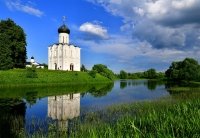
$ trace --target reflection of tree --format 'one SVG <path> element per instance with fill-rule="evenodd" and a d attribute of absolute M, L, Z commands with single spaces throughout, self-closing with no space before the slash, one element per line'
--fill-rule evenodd
<path fill-rule="evenodd" d="M 157 83 L 157 81 L 147 81 L 147 88 L 152 91 L 156 89 Z"/>
<path fill-rule="evenodd" d="M 111 91 L 114 86 L 114 83 L 109 83 L 109 84 L 99 89 L 98 89 L 95 87 L 93 87 L 93 88 L 89 90 L 89 93 L 95 97 L 101 97 L 107 95 L 107 93 Z"/>
<path fill-rule="evenodd" d="M 123 89 L 126 87 L 127 87 L 127 81 L 121 81 L 120 84 L 120 88 Z"/>
<path fill-rule="evenodd" d="M 176 87 L 174 88 L 183 87 L 189 87 L 192 89 L 190 90 L 200 87 L 200 85 L 199 84 L 191 83 L 180 81 L 168 81 L 165 83 L 165 87 L 170 94 L 177 94 L 177 92 L 178 91 L 178 93 L 181 93 L 181 90 L 170 90 L 169 88 L 171 88 Z"/>
<path fill-rule="evenodd" d="M 0 99 L 0 137 L 4 138 L 15 138 L 20 137 L 19 134 L 19 133 L 22 129 L 24 127 L 25 119 L 24 119 L 25 117 L 26 105 L 24 101 L 23 100 L 15 99 Z"/>
<path fill-rule="evenodd" d="M 149 80 L 146 82 L 144 82 L 144 85 L 146 85 L 148 89 L 152 91 L 156 89 L 157 86 L 160 86 L 164 84 L 164 82 L 163 81 L 159 81 Z"/>
<path fill-rule="evenodd" d="M 37 97 L 38 92 L 27 92 L 26 95 L 25 100 L 26 98 L 26 100 L 30 105 L 30 109 L 32 105 L 36 103 Z"/>
<path fill-rule="evenodd" d="M 142 82 L 136 81 L 132 81 L 132 86 L 136 86 L 141 85 L 143 84 L 143 80 Z"/>

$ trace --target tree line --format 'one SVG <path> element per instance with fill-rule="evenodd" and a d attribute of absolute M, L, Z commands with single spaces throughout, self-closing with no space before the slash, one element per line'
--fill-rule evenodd
<path fill-rule="evenodd" d="M 138 72 L 134 73 L 126 72 L 123 70 L 120 71 L 120 74 L 116 74 L 116 77 L 122 79 L 140 79 L 144 78 L 149 79 L 160 79 L 165 77 L 165 74 L 161 72 L 155 72 L 157 71 L 153 68 L 151 68 L 146 71 L 142 72 Z"/>

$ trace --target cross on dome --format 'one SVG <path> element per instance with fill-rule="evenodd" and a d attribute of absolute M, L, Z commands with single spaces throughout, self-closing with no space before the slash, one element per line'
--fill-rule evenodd
<path fill-rule="evenodd" d="M 67 16 L 63 16 L 63 24 L 65 24 L 65 23 L 66 19 L 65 21 L 66 17 Z"/>

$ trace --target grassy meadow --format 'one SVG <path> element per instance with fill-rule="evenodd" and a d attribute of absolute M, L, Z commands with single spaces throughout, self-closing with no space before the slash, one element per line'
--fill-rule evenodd
<path fill-rule="evenodd" d="M 96 74 L 96 77 L 94 78 L 90 76 L 87 72 L 78 72 L 72 71 L 74 72 L 68 71 L 54 70 L 40 69 L 36 69 L 37 77 L 38 78 L 27 78 L 27 70 L 25 69 L 11 69 L 13 70 L 0 71 L 0 86 L 21 86 L 40 85 L 64 85 L 68 84 L 95 83 L 101 83 L 110 82 L 112 81 L 105 77 L 100 75 L 101 74 Z"/>

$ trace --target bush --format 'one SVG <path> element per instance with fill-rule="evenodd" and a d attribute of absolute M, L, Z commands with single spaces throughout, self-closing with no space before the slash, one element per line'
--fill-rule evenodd
<path fill-rule="evenodd" d="M 92 77 L 95 78 L 96 77 L 96 73 L 98 73 L 94 70 L 91 70 L 91 72 L 90 70 L 88 74 Z"/>
<path fill-rule="evenodd" d="M 106 65 L 98 64 L 97 64 L 93 66 L 92 70 L 94 70 L 98 73 L 105 77 L 109 78 L 111 80 L 115 79 L 114 78 L 114 72 L 113 74 L 112 70 L 109 70 Z"/>
<path fill-rule="evenodd" d="M 36 71 L 36 67 L 34 66 L 26 68 L 27 73 L 26 76 L 28 78 L 38 78 Z"/>

